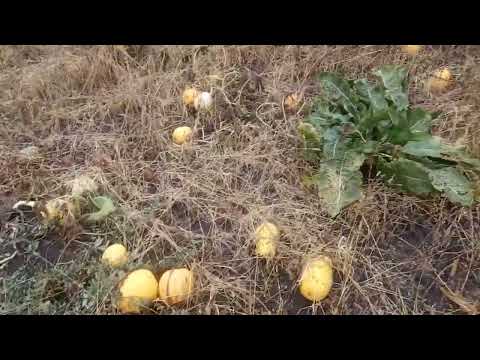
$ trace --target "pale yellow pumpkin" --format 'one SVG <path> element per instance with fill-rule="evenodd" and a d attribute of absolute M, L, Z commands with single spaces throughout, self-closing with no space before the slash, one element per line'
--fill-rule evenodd
<path fill-rule="evenodd" d="M 193 272 L 185 268 L 180 268 L 178 269 L 172 269 L 167 271 L 162 275 L 158 284 L 158 288 L 159 298 L 169 305 L 173 305 L 187 301 L 192 295 L 194 287 L 194 276 Z"/>

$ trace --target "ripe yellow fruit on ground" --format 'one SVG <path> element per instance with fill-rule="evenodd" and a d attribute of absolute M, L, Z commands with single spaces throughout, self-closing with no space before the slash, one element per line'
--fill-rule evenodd
<path fill-rule="evenodd" d="M 140 269 L 132 272 L 124 279 L 120 285 L 120 298 L 117 305 L 119 309 L 122 313 L 140 313 L 144 308 L 149 307 L 158 295 L 158 282 L 154 275 L 151 271 L 144 269 Z"/>
<path fill-rule="evenodd" d="M 321 301 L 327 297 L 333 285 L 333 272 L 331 260 L 327 256 L 323 256 L 308 262 L 304 268 L 300 280 L 300 293 L 307 299 L 313 302 Z"/>
<path fill-rule="evenodd" d="M 184 105 L 189 106 L 193 106 L 194 104 L 194 102 L 198 95 L 198 91 L 196 89 L 192 88 L 186 88 L 183 93 L 182 98 Z"/>
<path fill-rule="evenodd" d="M 435 93 L 439 93 L 447 89 L 452 83 L 452 75 L 449 69 L 445 68 L 444 69 L 440 69 L 436 71 L 432 77 L 428 80 L 427 84 L 427 88 L 429 92 Z"/>
<path fill-rule="evenodd" d="M 114 244 L 106 248 L 102 256 L 102 262 L 112 267 L 112 268 L 116 268 L 121 267 L 127 263 L 128 259 L 128 253 L 126 248 L 121 244 Z"/>
<path fill-rule="evenodd" d="M 444 69 L 437 70 L 434 75 L 436 78 L 441 79 L 446 81 L 450 81 L 452 79 L 452 75 L 449 69 L 447 68 L 442 68 Z"/>
<path fill-rule="evenodd" d="M 255 232 L 256 238 L 266 238 L 264 237 L 278 239 L 280 236 L 280 231 L 278 227 L 274 224 L 269 222 L 265 222 L 258 226 Z"/>
<path fill-rule="evenodd" d="M 280 235 L 280 231 L 276 225 L 272 223 L 268 222 L 264 222 L 258 227 L 255 232 L 256 248 L 256 255 L 262 257 L 271 259 L 275 256 Z"/>
<path fill-rule="evenodd" d="M 297 94 L 291 94 L 286 97 L 284 102 L 285 106 L 286 109 L 290 111 L 294 111 L 298 109 L 300 102 L 300 96 Z"/>
<path fill-rule="evenodd" d="M 261 238 L 257 239 L 256 246 L 256 255 L 260 257 L 271 259 L 272 258 L 276 255 L 277 245 L 277 241 L 275 240 L 277 239 L 264 237 L 265 238 Z"/>
<path fill-rule="evenodd" d="M 165 272 L 162 276 L 158 284 L 159 298 L 168 304 L 171 305 L 183 302 L 189 299 L 193 292 L 194 282 L 194 277 L 193 272 L 185 268 L 181 268 L 179 269 L 172 269 Z"/>
<path fill-rule="evenodd" d="M 191 140 L 192 136 L 192 130 L 190 127 L 186 126 L 182 126 L 175 129 L 172 135 L 173 142 L 178 145 L 181 145 Z"/>
<path fill-rule="evenodd" d="M 421 45 L 403 45 L 402 48 L 403 52 L 411 56 L 415 56 L 416 55 L 422 50 L 423 46 Z"/>

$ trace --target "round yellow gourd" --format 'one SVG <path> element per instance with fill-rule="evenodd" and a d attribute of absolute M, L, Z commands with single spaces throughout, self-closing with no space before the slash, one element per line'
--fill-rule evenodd
<path fill-rule="evenodd" d="M 286 97 L 284 102 L 285 106 L 286 109 L 290 111 L 295 111 L 298 109 L 300 102 L 300 97 L 296 94 L 291 94 Z"/>
<path fill-rule="evenodd" d="M 259 238 L 256 242 L 256 254 L 257 256 L 269 259 L 273 258 L 276 254 L 277 248 L 277 243 L 276 239 L 264 237 L 265 238 Z"/>
<path fill-rule="evenodd" d="M 452 79 L 452 75 L 449 69 L 447 68 L 442 68 L 444 69 L 437 70 L 434 75 L 436 78 L 441 79 L 446 81 L 450 81 Z"/>
<path fill-rule="evenodd" d="M 182 126 L 175 129 L 172 135 L 173 142 L 178 145 L 181 145 L 191 140 L 192 136 L 192 130 L 190 127 L 186 126 Z"/>
<path fill-rule="evenodd" d="M 271 259 L 275 256 L 280 235 L 280 231 L 276 225 L 272 223 L 268 222 L 264 222 L 255 230 L 256 248 L 256 254 L 257 256 Z"/>
<path fill-rule="evenodd" d="M 102 256 L 102 262 L 114 268 L 118 268 L 123 266 L 127 263 L 128 259 L 128 253 L 126 247 L 121 244 L 113 244 L 106 248 Z"/>
<path fill-rule="evenodd" d="M 196 89 L 192 88 L 188 88 L 184 90 L 182 97 L 184 105 L 189 106 L 193 106 L 194 104 L 194 102 L 198 95 L 198 91 Z"/>
<path fill-rule="evenodd" d="M 117 305 L 119 309 L 122 313 L 140 313 L 144 309 L 150 306 L 157 297 L 158 295 L 158 282 L 154 275 L 151 271 L 144 269 L 140 269 L 132 272 L 124 279 L 120 285 L 120 298 Z"/>
<path fill-rule="evenodd" d="M 278 227 L 274 224 L 270 222 L 264 222 L 256 228 L 255 233 L 257 239 L 266 237 L 271 238 L 278 239 L 280 236 L 280 231 Z"/>
<path fill-rule="evenodd" d="M 193 272 L 185 268 L 178 269 L 172 269 L 165 272 L 160 279 L 158 286 L 159 298 L 168 304 L 171 305 L 183 302 L 189 299 L 193 292 L 194 280 Z"/>
<path fill-rule="evenodd" d="M 327 297 L 333 285 L 333 272 L 331 260 L 327 256 L 322 256 L 307 263 L 304 268 L 300 280 L 300 285 L 299 289 L 301 294 L 307 299 L 313 302 L 321 301 Z"/>
<path fill-rule="evenodd" d="M 427 86 L 429 91 L 434 93 L 438 93 L 443 91 L 447 89 L 451 83 L 452 81 L 452 75 L 449 69 L 445 68 L 444 69 L 440 69 L 436 71 L 432 77 L 428 80 Z"/>
<path fill-rule="evenodd" d="M 402 48 L 403 51 L 407 54 L 411 56 L 415 56 L 422 50 L 423 46 L 421 45 L 403 45 Z"/>

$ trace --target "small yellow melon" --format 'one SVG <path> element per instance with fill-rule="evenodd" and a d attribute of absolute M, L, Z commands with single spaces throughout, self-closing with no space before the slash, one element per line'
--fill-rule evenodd
<path fill-rule="evenodd" d="M 423 46 L 421 45 L 403 45 L 402 48 L 403 52 L 411 56 L 416 56 L 423 48 Z"/>
<path fill-rule="evenodd" d="M 430 92 L 435 93 L 439 93 L 447 89 L 452 83 L 452 75 L 449 69 L 444 68 L 436 71 L 432 77 L 427 81 L 427 88 Z"/>
<path fill-rule="evenodd" d="M 321 301 L 327 297 L 333 285 L 333 272 L 331 259 L 325 256 L 321 256 L 308 262 L 304 268 L 300 280 L 300 285 L 299 289 L 301 294 L 307 299 L 313 302 Z"/>
<path fill-rule="evenodd" d="M 264 258 L 271 259 L 276 255 L 277 247 L 277 242 L 275 238 L 272 238 L 265 237 L 257 239 L 256 244 L 256 255 Z"/>
<path fill-rule="evenodd" d="M 118 268 L 123 266 L 127 263 L 128 259 L 128 253 L 126 247 L 121 244 L 117 243 L 109 246 L 104 252 L 102 256 L 102 262 L 114 268 Z"/>
<path fill-rule="evenodd" d="M 295 111 L 298 109 L 300 102 L 300 96 L 297 94 L 291 94 L 286 97 L 284 102 L 285 106 L 286 109 L 290 111 Z"/>
<path fill-rule="evenodd" d="M 260 226 L 259 225 L 255 231 L 256 238 L 266 238 L 264 237 L 278 239 L 280 236 L 280 231 L 278 227 L 274 224 L 270 222 L 264 222 Z"/>
<path fill-rule="evenodd" d="M 255 230 L 256 250 L 256 256 L 262 257 L 270 259 L 274 257 L 276 253 L 279 237 L 280 239 L 280 231 L 276 225 L 272 223 L 268 222 L 264 222 Z"/>
<path fill-rule="evenodd" d="M 181 145 L 191 140 L 192 136 L 192 130 L 190 127 L 186 126 L 182 126 L 175 129 L 172 135 L 173 142 L 178 145 Z"/>
<path fill-rule="evenodd" d="M 194 88 L 188 88 L 184 90 L 182 97 L 184 105 L 189 106 L 193 106 L 194 104 L 194 102 L 198 95 L 198 91 Z"/>
<path fill-rule="evenodd" d="M 194 282 L 194 277 L 193 272 L 185 268 L 181 268 L 179 269 L 172 269 L 165 272 L 162 276 L 158 284 L 159 298 L 168 304 L 171 305 L 183 302 L 189 299 L 193 292 Z"/>
<path fill-rule="evenodd" d="M 450 81 L 452 79 L 452 75 L 449 69 L 448 68 L 444 68 L 436 71 L 434 75 L 435 77 L 446 81 Z"/>
<path fill-rule="evenodd" d="M 132 272 L 120 283 L 120 298 L 117 305 L 119 309 L 122 313 L 140 313 L 143 309 L 148 308 L 157 297 L 158 295 L 158 283 L 154 274 L 150 271 L 146 269 L 140 269 Z"/>

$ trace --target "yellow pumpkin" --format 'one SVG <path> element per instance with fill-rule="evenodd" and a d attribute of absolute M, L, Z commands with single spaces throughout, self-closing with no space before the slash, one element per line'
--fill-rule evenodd
<path fill-rule="evenodd" d="M 403 51 L 407 54 L 411 56 L 416 56 L 423 48 L 423 46 L 421 45 L 403 45 L 402 48 Z"/>
<path fill-rule="evenodd" d="M 435 77 L 446 81 L 450 81 L 452 79 L 452 75 L 449 69 L 448 68 L 444 68 L 436 71 L 434 75 Z"/>
<path fill-rule="evenodd" d="M 127 263 L 128 259 L 128 253 L 126 247 L 121 244 L 113 244 L 106 248 L 102 256 L 102 262 L 114 268 L 118 268 L 123 266 Z"/>
<path fill-rule="evenodd" d="M 297 94 L 291 94 L 286 97 L 284 102 L 285 106 L 286 109 L 290 111 L 295 111 L 298 109 L 300 102 L 300 96 Z"/>
<path fill-rule="evenodd" d="M 172 269 L 167 271 L 162 275 L 158 284 L 158 288 L 159 298 L 169 305 L 173 305 L 187 301 L 191 296 L 193 292 L 194 282 L 194 277 L 193 272 L 185 268 L 178 269 Z"/>
<path fill-rule="evenodd" d="M 278 227 L 274 224 L 270 222 L 264 222 L 256 228 L 255 232 L 256 238 L 263 238 L 265 237 L 278 239 L 280 236 L 280 231 Z"/>
<path fill-rule="evenodd" d="M 438 93 L 442 92 L 448 88 L 452 83 L 452 74 L 448 68 L 444 68 L 436 71 L 432 77 L 428 80 L 427 85 L 428 90 L 433 93 Z"/>
<path fill-rule="evenodd" d="M 150 271 L 146 269 L 140 269 L 132 272 L 120 283 L 120 297 L 117 306 L 122 313 L 140 313 L 143 309 L 148 308 L 157 297 L 158 295 L 158 283 L 154 274 Z"/>
<path fill-rule="evenodd" d="M 192 130 L 190 127 L 186 126 L 182 126 L 175 129 L 172 135 L 173 142 L 178 145 L 181 145 L 191 140 L 192 136 Z"/>
<path fill-rule="evenodd" d="M 198 95 L 198 91 L 194 88 L 186 88 L 183 93 L 182 98 L 184 105 L 189 106 L 193 106 L 194 104 L 194 102 Z"/>
<path fill-rule="evenodd" d="M 331 259 L 325 256 L 321 256 L 308 262 L 303 269 L 300 280 L 300 285 L 299 289 L 301 294 L 307 299 L 313 302 L 321 301 L 327 297 L 333 285 L 333 272 Z"/>
<path fill-rule="evenodd" d="M 255 230 L 256 250 L 256 256 L 262 257 L 270 259 L 274 257 L 276 253 L 279 237 L 280 239 L 280 231 L 278 227 L 274 224 L 269 222 L 264 222 Z"/>
<path fill-rule="evenodd" d="M 256 243 L 256 255 L 264 258 L 271 259 L 276 255 L 277 247 L 277 243 L 276 239 L 272 238 L 268 238 L 264 237 L 265 238 L 259 238 Z"/>

